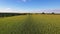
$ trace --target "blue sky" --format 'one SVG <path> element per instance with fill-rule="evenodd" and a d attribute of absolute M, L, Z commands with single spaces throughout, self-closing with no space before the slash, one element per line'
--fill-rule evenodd
<path fill-rule="evenodd" d="M 30 11 L 28 12 L 33 11 L 33 13 L 36 9 L 36 11 L 41 10 L 47 9 L 45 10 L 52 9 L 60 9 L 60 0 L 0 0 L 0 10 L 1 12 L 5 11 L 9 12 L 9 11 L 13 12 L 17 11 L 18 12 L 25 12 Z"/>

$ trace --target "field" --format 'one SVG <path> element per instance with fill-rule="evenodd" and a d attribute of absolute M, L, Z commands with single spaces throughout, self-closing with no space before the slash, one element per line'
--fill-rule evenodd
<path fill-rule="evenodd" d="M 16 16 L 8 17 L 0 18 L 0 34 L 60 34 L 60 15 L 45 15 L 41 14 L 43 15 L 24 15 Z"/>

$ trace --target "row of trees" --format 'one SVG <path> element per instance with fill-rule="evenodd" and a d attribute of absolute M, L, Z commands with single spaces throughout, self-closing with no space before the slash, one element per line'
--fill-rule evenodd
<path fill-rule="evenodd" d="M 25 13 L 21 14 L 23 13 L 0 13 L 0 17 L 7 17 L 14 16 L 21 15 L 25 15 Z"/>
<path fill-rule="evenodd" d="M 48 13 L 51 14 L 55 14 L 53 11 L 52 13 Z M 43 11 L 42 14 L 45 14 Z"/>
<path fill-rule="evenodd" d="M 0 17 L 7 17 L 11 16 L 22 15 L 32 15 L 33 13 L 0 13 Z M 41 13 L 34 13 L 36 14 L 48 14 L 43 12 Z M 50 14 L 56 14 L 53 12 L 51 13 L 47 13 Z"/>

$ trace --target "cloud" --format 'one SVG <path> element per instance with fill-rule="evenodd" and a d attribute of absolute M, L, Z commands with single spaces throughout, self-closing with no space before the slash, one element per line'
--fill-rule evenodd
<path fill-rule="evenodd" d="M 5 9 L 0 9 L 0 12 L 3 13 L 27 13 L 29 11 L 22 10 L 18 10 L 10 8 L 3 8 Z"/>
<path fill-rule="evenodd" d="M 0 9 L 0 12 L 17 12 L 17 11 L 11 8 L 3 8 L 5 9 Z"/>
<path fill-rule="evenodd" d="M 60 9 L 45 9 L 39 10 L 41 9 L 35 10 L 26 10 L 20 9 L 20 10 L 9 8 L 3 8 L 5 9 L 0 9 L 0 12 L 7 13 L 42 13 L 43 12 L 48 13 L 52 13 L 52 12 L 56 13 L 60 13 Z"/>
<path fill-rule="evenodd" d="M 31 0 L 18 0 L 18 2 L 22 2 L 21 1 L 23 2 L 27 2 Z"/>
<path fill-rule="evenodd" d="M 11 8 L 7 8 L 4 10 L 11 10 Z"/>
<path fill-rule="evenodd" d="M 22 0 L 23 2 L 27 2 L 27 0 Z"/>

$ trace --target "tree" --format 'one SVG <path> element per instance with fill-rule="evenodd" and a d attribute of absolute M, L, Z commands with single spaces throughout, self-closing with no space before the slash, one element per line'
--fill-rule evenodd
<path fill-rule="evenodd" d="M 54 14 L 54 12 L 51 13 Z"/>
<path fill-rule="evenodd" d="M 42 14 L 45 14 L 43 11 Z"/>

